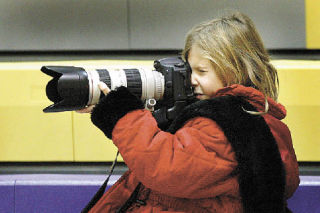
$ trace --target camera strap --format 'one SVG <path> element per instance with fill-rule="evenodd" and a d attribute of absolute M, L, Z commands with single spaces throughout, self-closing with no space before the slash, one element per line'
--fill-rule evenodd
<path fill-rule="evenodd" d="M 98 202 L 103 195 L 107 186 L 107 185 L 115 167 L 119 153 L 119 151 L 117 151 L 116 157 L 114 161 L 113 162 L 112 166 L 110 167 L 110 171 L 108 176 L 106 180 L 105 180 L 103 184 L 99 189 L 94 196 L 81 212 L 81 213 L 85 213 L 89 212 L 94 205 Z"/>

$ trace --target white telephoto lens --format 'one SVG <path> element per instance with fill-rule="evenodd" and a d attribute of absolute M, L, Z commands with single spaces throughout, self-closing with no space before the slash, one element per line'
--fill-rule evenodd
<path fill-rule="evenodd" d="M 117 88 L 122 86 L 127 87 L 127 80 L 126 75 L 124 69 L 118 68 L 107 68 L 107 69 L 109 72 L 110 77 L 111 81 L 111 90 L 115 90 Z"/>
<path fill-rule="evenodd" d="M 152 71 L 154 78 L 154 85 L 155 89 L 154 90 L 154 98 L 155 100 L 159 100 L 163 98 L 164 90 L 165 81 L 164 83 L 164 77 L 161 73 L 156 71 Z"/>
<path fill-rule="evenodd" d="M 99 79 L 99 75 L 95 69 L 88 69 L 84 70 L 86 71 L 88 75 L 89 87 L 89 94 L 87 106 L 92 105 L 98 103 L 100 96 L 101 92 L 98 86 L 98 84 L 100 81 Z"/>
<path fill-rule="evenodd" d="M 141 100 L 145 100 L 154 98 L 155 100 L 159 100 L 163 97 L 164 89 L 164 78 L 162 74 L 156 71 L 147 70 L 143 69 L 139 69 L 140 74 L 142 83 L 142 91 Z"/>
<path fill-rule="evenodd" d="M 140 100 L 145 101 L 151 99 L 159 100 L 163 98 L 164 90 L 164 86 L 165 82 L 164 77 L 160 72 L 140 67 L 141 68 L 133 68 L 136 72 L 134 79 L 142 81 L 140 82 L 141 88 L 141 95 Z M 135 88 L 129 88 L 131 84 L 128 85 L 128 81 L 126 72 L 128 72 L 128 68 L 118 67 L 113 66 L 111 67 L 104 67 L 105 72 L 110 78 L 110 85 L 111 83 L 110 89 L 114 90 L 119 87 L 123 86 L 129 89 L 137 89 Z M 98 86 L 100 79 L 99 72 L 103 72 L 102 69 L 99 70 L 91 68 L 87 68 L 84 70 L 88 73 L 89 89 L 89 94 L 88 101 L 87 105 L 93 105 L 99 102 L 101 92 Z"/>

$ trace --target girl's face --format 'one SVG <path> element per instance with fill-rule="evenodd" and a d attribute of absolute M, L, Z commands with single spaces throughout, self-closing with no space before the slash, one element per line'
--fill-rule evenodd
<path fill-rule="evenodd" d="M 194 92 L 197 98 L 198 99 L 203 100 L 208 99 L 214 96 L 217 90 L 224 87 L 222 81 L 219 79 L 213 66 L 209 59 L 206 58 L 202 55 L 201 50 L 197 45 L 193 45 L 189 51 L 188 60 L 192 70 L 191 81 L 192 85 L 194 88 Z"/>

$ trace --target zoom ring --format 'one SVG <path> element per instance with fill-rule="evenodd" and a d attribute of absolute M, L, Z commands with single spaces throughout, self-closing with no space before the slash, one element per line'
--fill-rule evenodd
<path fill-rule="evenodd" d="M 105 82 L 103 83 L 107 84 L 108 87 L 111 88 L 111 81 L 109 73 L 107 69 L 97 69 L 96 71 L 98 72 L 100 81 Z"/>
<path fill-rule="evenodd" d="M 138 69 L 124 69 L 126 75 L 127 81 L 127 87 L 129 90 L 131 92 L 139 98 L 141 98 L 142 94 L 142 82 L 140 73 Z"/>

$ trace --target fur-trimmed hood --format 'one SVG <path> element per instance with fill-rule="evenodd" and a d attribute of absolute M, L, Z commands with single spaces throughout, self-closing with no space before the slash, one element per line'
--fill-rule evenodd
<path fill-rule="evenodd" d="M 234 84 L 234 85 L 229 86 L 221 89 L 216 92 L 215 97 L 218 97 L 228 95 L 242 97 L 250 103 L 259 111 L 264 111 L 265 105 L 265 98 L 263 94 L 259 91 L 255 89 L 250 87 L 246 87 L 238 84 Z M 267 98 L 269 104 L 269 108 L 268 113 L 274 117 L 280 120 L 284 119 L 286 116 L 286 110 L 284 106 L 270 98 Z"/>

